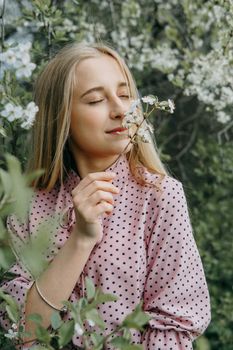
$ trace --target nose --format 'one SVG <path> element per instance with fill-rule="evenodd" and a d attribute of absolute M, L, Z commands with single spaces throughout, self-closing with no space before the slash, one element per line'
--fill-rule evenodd
<path fill-rule="evenodd" d="M 122 119 L 124 118 L 124 114 L 127 110 L 127 109 L 124 104 L 122 100 L 121 99 L 117 97 L 112 103 L 110 109 L 111 107 L 110 114 L 110 118 L 114 119 L 119 118 L 117 119 Z"/>

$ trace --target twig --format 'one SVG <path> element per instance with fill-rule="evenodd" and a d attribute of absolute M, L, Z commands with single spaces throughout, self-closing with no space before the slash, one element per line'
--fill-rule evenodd
<path fill-rule="evenodd" d="M 113 4 L 112 0 L 109 1 L 110 5 L 111 16 L 112 18 L 113 28 L 116 29 L 116 21 L 117 23 L 115 15 L 116 12 L 114 8 L 114 4 Z"/>
<path fill-rule="evenodd" d="M 5 6 L 5 0 L 2 0 L 2 7 L 0 13 L 0 17 L 1 25 L 0 23 L 1 29 L 1 51 L 3 51 L 4 47 L 4 39 L 5 35 L 4 22 Z"/>
<path fill-rule="evenodd" d="M 191 136 L 188 143 L 187 144 L 179 153 L 175 156 L 174 157 L 175 160 L 179 160 L 191 147 L 196 136 L 198 127 L 198 123 L 196 123 L 191 135 Z"/>
<path fill-rule="evenodd" d="M 116 333 L 118 333 L 123 330 L 123 326 L 118 326 L 118 327 L 104 338 L 104 345 L 106 345 L 109 338 L 111 337 Z"/>
<path fill-rule="evenodd" d="M 193 113 L 190 117 L 186 118 L 180 122 L 179 123 L 179 127 L 182 127 L 187 124 L 191 121 L 192 121 L 199 118 L 201 113 L 205 110 L 206 106 L 204 103 L 199 103 L 197 109 L 194 114 Z"/>
<path fill-rule="evenodd" d="M 233 120 L 221 130 L 219 131 L 217 135 L 219 144 L 221 145 L 222 144 L 221 135 L 224 134 L 225 134 L 226 139 L 229 141 L 229 139 L 227 133 L 226 133 L 228 129 L 230 129 L 233 125 Z"/>
<path fill-rule="evenodd" d="M 178 131 L 172 134 L 168 137 L 165 139 L 165 141 L 160 144 L 161 149 L 163 149 L 166 144 L 168 143 L 174 138 L 179 135 L 185 135 L 188 133 L 184 131 Z"/>
<path fill-rule="evenodd" d="M 51 23 L 49 20 L 48 25 L 48 43 L 49 55 L 49 59 L 51 59 L 52 53 L 52 45 L 51 34 L 52 32 Z"/>
<path fill-rule="evenodd" d="M 184 182 L 187 182 L 188 178 L 186 174 L 185 169 L 181 161 L 179 159 L 178 162 L 177 161 L 181 174 L 182 178 L 182 182 L 184 179 Z"/>

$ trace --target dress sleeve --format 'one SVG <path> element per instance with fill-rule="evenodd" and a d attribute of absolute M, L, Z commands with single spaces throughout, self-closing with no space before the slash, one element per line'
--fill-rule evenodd
<path fill-rule="evenodd" d="M 149 350 L 155 349 L 158 350 L 188 350 L 192 349 L 192 341 L 204 331 L 210 322 L 210 308 L 209 295 L 201 260 L 194 239 L 186 200 L 182 184 L 178 181 L 170 177 L 165 177 L 162 186 L 163 191 L 155 205 L 157 216 L 155 220 L 154 226 L 149 238 L 147 249 L 147 277 L 144 292 L 144 309 L 152 318 L 142 337 L 143 348 Z"/>
<path fill-rule="evenodd" d="M 8 281 L 3 280 L 0 286 L 2 290 L 13 297 L 20 306 L 22 311 L 22 320 L 24 320 L 25 307 L 25 303 L 28 290 L 30 289 L 33 283 L 33 278 L 27 270 L 18 261 L 8 270 L 16 275 L 12 280 Z M 26 241 L 29 233 L 28 228 L 26 224 L 20 224 L 16 218 L 13 215 L 7 218 L 7 227 L 10 234 L 12 238 L 13 243 L 16 243 L 17 245 L 22 244 Z M 8 329 L 11 327 L 11 321 L 9 321 L 5 309 L 1 308 L 0 311 L 0 322 L 3 328 Z"/>

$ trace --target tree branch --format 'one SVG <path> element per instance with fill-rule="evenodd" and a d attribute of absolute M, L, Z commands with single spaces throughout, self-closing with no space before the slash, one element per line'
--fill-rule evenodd
<path fill-rule="evenodd" d="M 190 138 L 186 146 L 175 156 L 174 157 L 175 160 L 179 160 L 191 147 L 195 139 L 197 133 L 198 127 L 198 123 L 195 123 L 195 125 Z"/>
<path fill-rule="evenodd" d="M 222 139 L 221 141 L 222 134 L 225 134 L 226 139 L 229 141 L 229 138 L 227 134 L 227 130 L 229 130 L 233 125 L 233 120 L 228 124 L 223 128 L 223 129 L 219 131 L 217 135 L 219 144 L 221 145 L 222 143 Z"/>

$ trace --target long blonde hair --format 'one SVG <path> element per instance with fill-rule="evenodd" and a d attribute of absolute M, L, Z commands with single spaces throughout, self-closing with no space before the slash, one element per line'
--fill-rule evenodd
<path fill-rule="evenodd" d="M 38 105 L 39 109 L 32 132 L 32 150 L 29 161 L 28 171 L 39 169 L 44 169 L 44 173 L 41 177 L 34 181 L 34 187 L 49 190 L 53 188 L 57 183 L 62 183 L 70 170 L 70 159 L 71 155 L 68 148 L 68 142 L 70 125 L 71 107 L 73 93 L 76 81 L 76 68 L 80 61 L 87 58 L 95 57 L 102 54 L 109 55 L 115 59 L 120 66 L 125 77 L 132 97 L 138 99 L 138 92 L 132 75 L 124 60 L 120 57 L 118 53 L 109 46 L 101 43 L 90 44 L 80 43 L 73 43 L 63 48 L 46 66 L 38 78 L 35 88 L 35 103 Z M 143 166 L 150 172 L 163 176 L 167 174 L 166 170 L 160 159 L 155 143 L 141 143 L 133 145 L 127 155 L 131 171 L 135 177 L 139 178 L 137 170 Z M 144 183 L 143 175 L 140 182 Z"/>

